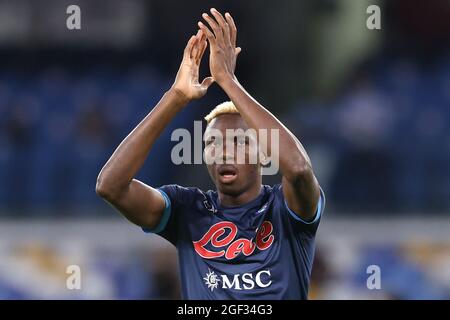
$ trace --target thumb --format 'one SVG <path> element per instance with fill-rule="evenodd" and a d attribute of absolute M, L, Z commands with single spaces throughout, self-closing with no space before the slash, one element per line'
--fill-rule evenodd
<path fill-rule="evenodd" d="M 208 77 L 204 79 L 201 84 L 201 87 L 206 89 L 210 87 L 209 86 L 213 83 L 214 83 L 214 79 L 212 77 Z"/>
<path fill-rule="evenodd" d="M 236 49 L 235 47 L 235 55 L 238 56 L 242 50 L 241 47 L 237 47 Z"/>

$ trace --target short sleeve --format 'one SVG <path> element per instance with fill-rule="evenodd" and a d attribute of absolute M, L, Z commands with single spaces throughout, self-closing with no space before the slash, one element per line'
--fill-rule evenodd
<path fill-rule="evenodd" d="M 154 229 L 142 228 L 143 232 L 158 234 L 176 246 L 178 241 L 178 228 L 183 219 L 182 213 L 183 206 L 188 203 L 188 196 L 189 190 L 173 183 L 172 185 L 165 185 L 156 189 L 163 196 L 165 203 L 165 209 L 158 225 Z"/>
<path fill-rule="evenodd" d="M 301 231 L 306 231 L 314 235 L 316 232 L 324 211 L 326 202 L 325 195 L 321 187 L 320 190 L 320 194 L 315 215 L 313 219 L 309 221 L 303 219 L 292 210 L 290 209 L 282 192 L 281 184 L 279 190 L 280 195 L 282 199 L 282 205 L 284 206 L 285 212 L 289 217 L 290 222 L 296 230 Z"/>

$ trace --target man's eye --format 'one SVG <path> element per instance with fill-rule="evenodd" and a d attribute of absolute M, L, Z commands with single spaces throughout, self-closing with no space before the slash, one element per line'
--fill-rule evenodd
<path fill-rule="evenodd" d="M 212 143 L 213 145 L 213 146 L 217 147 L 221 145 L 221 140 L 219 139 L 214 139 Z"/>
<path fill-rule="evenodd" d="M 249 137 L 238 137 L 237 139 L 237 143 L 239 146 L 243 146 L 249 143 L 248 138 Z"/>
<path fill-rule="evenodd" d="M 205 143 L 207 145 L 205 146 L 213 145 L 211 146 L 216 146 L 220 145 L 220 139 L 214 138 L 216 137 L 210 137 L 212 138 L 208 138 Z"/>

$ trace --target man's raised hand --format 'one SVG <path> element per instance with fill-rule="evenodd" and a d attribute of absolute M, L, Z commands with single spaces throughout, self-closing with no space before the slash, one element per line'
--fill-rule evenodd
<path fill-rule="evenodd" d="M 184 50 L 183 58 L 172 89 L 188 102 L 192 100 L 198 99 L 205 95 L 209 86 L 215 81 L 211 76 L 206 78 L 199 84 L 199 66 L 207 45 L 206 37 L 203 31 L 199 30 L 196 35 L 193 35 L 189 40 Z"/>
<path fill-rule="evenodd" d="M 220 12 L 213 8 L 211 11 L 212 17 L 205 13 L 202 16 L 208 24 L 210 28 L 201 22 L 198 22 L 198 25 L 201 30 L 206 36 L 210 45 L 210 68 L 211 74 L 215 81 L 220 84 L 227 79 L 234 78 L 234 73 L 236 65 L 236 59 L 242 48 L 236 47 L 237 30 L 233 19 L 229 13 L 225 13 L 225 18 Z"/>

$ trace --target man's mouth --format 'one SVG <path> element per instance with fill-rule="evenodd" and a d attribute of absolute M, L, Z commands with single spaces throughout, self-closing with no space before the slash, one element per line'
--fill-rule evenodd
<path fill-rule="evenodd" d="M 232 183 L 237 177 L 237 169 L 232 165 L 220 165 L 217 170 L 217 173 L 218 171 L 220 181 L 225 184 L 230 183 Z"/>

